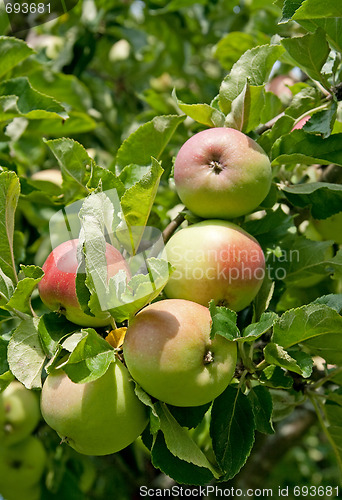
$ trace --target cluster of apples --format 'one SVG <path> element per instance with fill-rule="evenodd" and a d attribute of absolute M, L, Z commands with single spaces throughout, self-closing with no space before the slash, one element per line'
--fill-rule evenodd
<path fill-rule="evenodd" d="M 271 185 L 271 167 L 267 155 L 251 138 L 236 130 L 228 128 L 215 128 L 200 132 L 187 140 L 177 155 L 174 171 L 175 184 L 179 196 L 188 209 L 206 220 L 179 230 L 171 237 L 165 248 L 167 258 L 175 269 L 165 288 L 166 299 L 157 301 L 142 309 L 129 324 L 123 343 L 124 365 L 119 359 L 110 365 L 106 373 L 97 380 L 83 384 L 76 384 L 60 369 L 49 374 L 42 388 L 41 409 L 46 422 L 71 446 L 78 452 L 93 455 L 102 455 L 116 452 L 133 442 L 143 431 L 147 424 L 146 408 L 136 395 L 132 378 L 151 396 L 171 405 L 186 407 L 203 405 L 213 400 L 226 389 L 234 374 L 237 357 L 236 344 L 219 335 L 211 338 L 211 318 L 208 307 L 209 301 L 213 299 L 217 305 L 223 305 L 235 311 L 240 311 L 251 303 L 260 288 L 264 276 L 265 260 L 261 247 L 253 237 L 229 220 L 249 213 L 256 209 L 267 195 Z M 69 320 L 83 326 L 102 326 L 109 323 L 109 316 L 98 318 L 82 311 L 76 295 L 75 282 L 77 267 L 77 239 L 61 244 L 52 252 L 43 266 L 45 274 L 39 285 L 39 291 L 43 302 L 52 309 L 64 313 Z M 108 277 L 123 269 L 130 274 L 119 251 L 108 245 L 106 251 Z"/>
<path fill-rule="evenodd" d="M 46 461 L 46 451 L 40 440 L 32 434 L 41 419 L 38 396 L 17 381 L 13 381 L 0 395 L 0 493 L 8 500 L 39 500 L 41 496 L 40 480 L 44 472 Z"/>

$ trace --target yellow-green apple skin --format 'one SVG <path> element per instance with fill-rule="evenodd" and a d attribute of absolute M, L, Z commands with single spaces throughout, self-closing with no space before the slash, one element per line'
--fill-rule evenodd
<path fill-rule="evenodd" d="M 166 257 L 174 269 L 164 290 L 167 298 L 180 298 L 194 301 L 207 307 L 212 298 L 217 305 L 222 305 L 236 311 L 240 311 L 252 302 L 260 288 L 265 275 L 265 259 L 262 249 L 256 239 L 236 225 L 228 221 L 216 220 L 207 220 L 184 228 L 175 233 L 167 243 L 165 249 Z"/>
<path fill-rule="evenodd" d="M 314 226 L 318 232 L 321 236 L 323 240 L 331 240 L 340 245 L 342 244 L 342 211 L 337 213 L 326 219 L 317 220 L 319 219 L 313 220 Z"/>
<path fill-rule="evenodd" d="M 46 464 L 46 452 L 44 447 L 39 439 L 31 435 L 25 439 L 11 446 L 5 446 L 1 444 L 0 449 L 0 492 L 5 498 L 19 500 L 19 492 L 29 491 L 37 486 L 43 474 Z M 24 495 L 20 498 L 29 498 Z"/>
<path fill-rule="evenodd" d="M 83 311 L 78 301 L 75 282 L 78 265 L 77 255 L 78 239 L 74 239 L 62 243 L 55 248 L 48 256 L 42 268 L 45 273 L 38 286 L 39 293 L 43 302 L 49 309 L 63 313 L 69 321 L 81 326 L 96 327 L 109 325 L 111 316 L 105 312 L 98 316 L 92 316 Z M 119 251 L 107 242 L 106 247 L 107 273 L 108 278 L 117 274 L 120 270 L 124 270 L 129 277 L 130 274 L 129 269 L 125 260 Z"/>
<path fill-rule="evenodd" d="M 32 180 L 44 181 L 48 181 L 53 183 L 59 186 L 63 186 L 62 185 L 63 180 L 61 171 L 56 169 L 47 169 L 36 172 L 31 176 Z"/>
<path fill-rule="evenodd" d="M 180 299 L 166 299 L 149 305 L 137 314 L 130 324 L 125 337 L 123 348 L 125 362 L 132 376 L 144 390 L 152 396 L 166 403 L 176 406 L 188 407 L 203 405 L 213 400 L 226 389 L 232 378 L 235 370 L 237 354 L 236 345 L 233 341 L 229 341 L 220 335 L 210 338 L 211 320 L 209 309 L 197 303 Z"/>
<path fill-rule="evenodd" d="M 4 433 L 2 443 L 7 446 L 18 442 L 28 437 L 34 430 L 38 424 L 41 418 L 38 395 L 28 389 L 18 381 L 12 381 L 2 394 L 2 401 L 4 409 L 4 419 L 2 424 Z"/>
<path fill-rule="evenodd" d="M 145 407 L 135 395 L 134 386 L 125 367 L 122 362 L 118 361 L 110 364 L 105 374 L 94 381 L 82 384 L 72 382 L 61 368 L 49 374 L 42 388 L 41 403 L 42 414 L 48 425 L 56 431 L 63 440 L 78 452 L 87 455 L 106 455 L 114 453 L 128 446 L 142 433 L 147 424 L 147 419 Z"/>
<path fill-rule="evenodd" d="M 270 161 L 263 149 L 253 140 L 243 133 L 232 128 L 218 127 L 199 132 L 186 141 L 180 149 L 175 160 L 174 171 L 174 178 L 176 190 L 182 202 L 195 214 L 204 218 L 215 218 L 230 219 L 244 215 L 255 210 L 266 197 L 271 185 L 272 173 Z"/>

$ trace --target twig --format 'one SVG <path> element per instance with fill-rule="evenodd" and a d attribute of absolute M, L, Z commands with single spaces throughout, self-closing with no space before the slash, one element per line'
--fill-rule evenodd
<path fill-rule="evenodd" d="M 164 243 L 166 243 L 171 237 L 179 226 L 184 222 L 185 218 L 184 214 L 181 211 L 176 217 L 174 220 L 172 220 L 164 230 L 162 234 Z"/>

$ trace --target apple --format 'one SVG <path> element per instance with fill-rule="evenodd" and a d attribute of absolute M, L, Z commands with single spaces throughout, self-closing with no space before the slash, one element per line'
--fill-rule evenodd
<path fill-rule="evenodd" d="M 62 185 L 63 180 L 61 171 L 57 169 L 46 169 L 44 170 L 38 171 L 33 174 L 32 173 L 31 179 L 33 180 L 44 181 L 48 181 L 55 184 L 59 186 L 63 186 Z"/>
<path fill-rule="evenodd" d="M 111 316 L 106 311 L 100 316 L 92 316 L 83 311 L 78 301 L 76 290 L 75 282 L 78 265 L 77 254 L 78 239 L 73 239 L 60 244 L 48 256 L 42 268 L 45 273 L 38 286 L 40 296 L 44 304 L 53 311 L 58 311 L 64 314 L 69 321 L 82 326 L 95 327 L 104 326 L 109 324 Z M 120 252 L 114 247 L 106 243 L 107 274 L 109 278 L 117 274 L 119 270 L 124 270 L 128 277 L 130 274 L 129 269 L 126 262 Z"/>
<path fill-rule="evenodd" d="M 29 488 L 21 486 L 20 484 L 12 485 L 9 487 L 5 485 L 2 491 L 2 496 L 0 496 L 1 500 L 3 497 L 7 500 L 42 500 L 42 489 L 39 483 Z"/>
<path fill-rule="evenodd" d="M 4 419 L 1 419 L 1 425 L 3 425 L 4 434 L 2 443 L 7 446 L 18 442 L 24 439 L 30 435 L 39 423 L 41 416 L 39 405 L 39 400 L 36 394 L 17 381 L 12 381 L 2 393 L 2 402 L 4 410 Z"/>
<path fill-rule="evenodd" d="M 292 92 L 289 87 L 295 85 L 295 80 L 287 75 L 278 75 L 272 79 L 265 87 L 266 91 L 271 92 L 278 96 L 283 103 L 288 105 L 293 96 Z"/>
<path fill-rule="evenodd" d="M 291 131 L 298 129 L 302 129 L 303 127 L 306 123 L 311 117 L 312 116 L 309 115 L 305 116 L 295 124 Z"/>
<path fill-rule="evenodd" d="M 206 307 L 212 298 L 217 305 L 223 305 L 235 311 L 240 311 L 250 304 L 261 287 L 265 273 L 265 260 L 263 252 L 256 239 L 238 226 L 228 221 L 214 220 L 200 222 L 179 230 L 170 238 L 165 247 L 166 257 L 174 269 L 164 289 L 167 298 L 180 298 L 194 301 Z"/>
<path fill-rule="evenodd" d="M 180 299 L 166 299 L 149 305 L 137 314 L 129 325 L 124 341 L 123 348 L 125 362 L 132 376 L 144 390 L 152 396 L 166 403 L 176 406 L 186 407 L 203 405 L 213 400 L 226 389 L 234 374 L 237 356 L 236 344 L 226 339 L 220 335 L 216 335 L 214 339 L 210 339 L 211 323 L 211 316 L 208 308 L 194 302 Z"/>
<path fill-rule="evenodd" d="M 323 240 L 332 240 L 336 243 L 340 245 L 342 244 L 342 211 L 341 211 L 325 219 L 320 220 L 316 219 L 313 220 L 313 224 L 315 228 L 321 236 Z"/>
<path fill-rule="evenodd" d="M 135 394 L 133 384 L 130 379 L 127 369 L 119 360 L 110 364 L 105 374 L 92 382 L 83 383 L 73 383 L 63 370 L 59 369 L 49 374 L 43 385 L 41 399 L 41 412 L 48 425 L 58 433 L 62 440 L 78 452 L 87 455 L 105 455 L 114 453 L 128 446 L 142 433 L 147 424 L 147 418 L 144 406 Z"/>
<path fill-rule="evenodd" d="M 182 202 L 195 214 L 204 218 L 211 218 L 230 219 L 244 215 L 253 211 L 266 197 L 271 186 L 272 172 L 269 158 L 263 150 L 256 142 L 240 131 L 230 128 L 218 127 L 199 132 L 186 141 L 180 149 L 176 158 L 174 168 L 174 178 L 176 190 Z"/>
<path fill-rule="evenodd" d="M 14 496 L 14 493 L 20 491 L 23 493 L 27 490 L 33 489 L 39 483 L 44 471 L 46 463 L 46 452 L 44 447 L 39 439 L 31 435 L 25 439 L 11 446 L 5 446 L 1 443 L 0 450 L 0 492 L 8 500 L 12 499 L 28 498 L 25 494 L 22 497 Z"/>

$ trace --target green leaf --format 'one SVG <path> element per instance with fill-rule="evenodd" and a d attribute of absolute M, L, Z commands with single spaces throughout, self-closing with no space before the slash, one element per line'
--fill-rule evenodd
<path fill-rule="evenodd" d="M 138 274 L 133 277 L 126 287 L 126 281 L 124 277 L 120 276 L 120 272 L 109 280 L 109 293 L 108 306 L 111 314 L 117 321 L 121 322 L 132 317 L 143 307 L 156 298 L 167 283 L 170 273 L 170 268 L 168 262 L 163 259 L 157 259 L 152 257 L 145 260 L 145 265 L 149 274 Z"/>
<path fill-rule="evenodd" d="M 65 191 L 67 191 L 70 199 L 75 195 L 80 197 L 89 193 L 85 186 L 89 180 L 90 170 L 94 167 L 95 163 L 89 156 L 81 144 L 69 138 L 63 138 L 61 139 L 51 140 L 45 141 L 58 161 L 62 172 L 63 179 L 65 183 Z"/>
<path fill-rule="evenodd" d="M 279 45 L 263 45 L 251 49 L 245 52 L 233 66 L 230 72 L 221 83 L 219 98 L 220 107 L 225 114 L 229 113 L 231 109 L 231 104 L 243 90 L 247 82 L 253 86 L 258 86 L 262 85 L 267 81 L 272 68 L 274 64 L 284 51 L 283 47 Z"/>
<path fill-rule="evenodd" d="M 273 405 L 273 411 L 272 418 L 274 422 L 279 421 L 291 414 L 296 407 L 304 402 L 305 396 L 301 393 L 292 389 L 285 390 L 279 389 L 270 389 Z"/>
<path fill-rule="evenodd" d="M 325 139 L 317 135 L 309 134 L 301 130 L 295 130 L 289 134 L 283 136 L 276 141 L 271 151 L 272 166 L 278 165 L 295 164 L 299 163 L 308 165 L 317 164 L 322 164 L 326 165 L 334 163 L 342 166 L 342 134 L 334 134 Z"/>
<path fill-rule="evenodd" d="M 40 93 L 32 88 L 29 81 L 26 77 L 20 77 L 9 80 L 0 82 L 0 121 L 8 120 L 17 117 L 25 117 L 29 119 L 35 119 L 54 118 L 58 117 L 62 120 L 66 120 L 68 117 L 64 107 L 52 98 Z"/>
<path fill-rule="evenodd" d="M 342 187 L 340 184 L 336 184 L 320 182 L 312 182 L 314 183 L 301 184 L 290 186 L 282 186 L 282 190 L 287 198 L 293 205 L 301 208 L 310 207 L 312 216 L 316 219 L 325 219 L 341 211 L 342 197 Z"/>
<path fill-rule="evenodd" d="M 256 428 L 259 432 L 267 434 L 273 434 L 274 430 L 271 419 L 272 417 L 273 407 L 272 398 L 268 389 L 264 387 L 259 385 L 252 388 L 248 394 L 248 398 L 251 404 L 254 416 Z"/>
<path fill-rule="evenodd" d="M 292 19 L 296 20 L 309 19 L 336 17 L 342 17 L 342 13 L 341 2 L 338 0 L 330 0 L 326 2 L 323 2 L 319 0 L 305 0 L 295 13 L 292 18 Z"/>
<path fill-rule="evenodd" d="M 325 37 L 324 31 L 319 27 L 314 34 L 307 33 L 309 34 L 299 37 L 295 37 L 284 39 L 281 42 L 296 65 L 300 67 L 307 75 L 313 79 L 326 84 L 325 78 L 322 76 L 321 70 L 329 54 L 330 49 Z"/>
<path fill-rule="evenodd" d="M 97 122 L 86 113 L 77 111 L 69 111 L 67 119 L 62 120 L 53 116 L 48 119 L 31 120 L 27 127 L 26 131 L 31 135 L 40 138 L 43 134 L 46 138 L 47 136 L 60 137 L 64 137 L 70 135 L 76 135 L 92 131 L 97 127 Z"/>
<path fill-rule="evenodd" d="M 43 367 L 45 360 L 45 354 L 41 345 L 38 332 L 38 328 L 39 318 L 30 318 L 21 322 L 14 332 L 10 340 L 8 347 L 8 361 L 10 369 L 14 376 L 29 389 L 38 388 L 42 388 L 41 377 Z"/>
<path fill-rule="evenodd" d="M 219 465 L 224 473 L 224 480 L 228 480 L 234 477 L 245 463 L 251 451 L 254 441 L 254 431 L 255 427 L 253 411 L 249 399 L 237 389 L 230 386 L 214 401 L 211 414 L 210 434 L 212 439 L 213 449 Z"/>
<path fill-rule="evenodd" d="M 9 370 L 9 366 L 7 360 L 7 355 L 8 341 L 0 337 L 0 374 L 2 374 L 8 371 Z"/>
<path fill-rule="evenodd" d="M 285 282 L 287 286 L 294 286 L 305 287 L 305 279 L 310 285 L 310 280 L 314 277 L 321 276 L 327 276 L 334 273 L 335 269 L 333 254 L 331 246 L 331 242 L 318 242 L 309 240 L 304 237 L 290 234 L 281 242 L 282 252 L 278 262 L 282 269 Z"/>
<path fill-rule="evenodd" d="M 282 13 L 282 18 L 280 22 L 280 23 L 284 23 L 289 21 L 292 17 L 298 8 L 300 7 L 304 0 L 284 0 L 283 8 Z"/>
<path fill-rule="evenodd" d="M 211 406 L 211 402 L 202 406 L 192 407 L 176 407 L 178 406 L 166 405 L 173 416 L 182 427 L 195 428 L 203 420 L 204 416 Z"/>
<path fill-rule="evenodd" d="M 274 388 L 282 388 L 289 389 L 293 384 L 293 378 L 285 374 L 284 370 L 278 366 L 274 365 L 270 365 L 263 370 L 260 375 L 259 381 L 269 387 Z"/>
<path fill-rule="evenodd" d="M 9 371 L 7 371 L 0 375 L 0 393 L 5 390 L 8 385 L 15 379 L 14 375 Z"/>
<path fill-rule="evenodd" d="M 265 94 L 263 85 L 257 86 L 251 86 L 247 80 L 246 84 L 239 95 L 231 102 L 231 108 L 229 113 L 226 115 L 225 126 L 237 129 L 245 133 L 247 133 L 254 129 L 260 124 L 261 118 L 261 111 L 264 107 L 265 103 Z"/>
<path fill-rule="evenodd" d="M 287 352 L 284 348 L 270 341 L 265 348 L 264 351 L 265 360 L 271 365 L 275 365 L 288 370 L 299 374 L 306 378 L 310 376 L 312 372 L 313 362 L 311 357 L 307 354 L 301 351 L 291 351 L 291 353 Z"/>
<path fill-rule="evenodd" d="M 39 321 L 38 330 L 40 340 L 46 354 L 50 359 L 55 353 L 59 342 L 72 333 L 80 329 L 78 326 L 66 320 L 64 316 L 54 312 L 50 312 L 41 316 Z"/>
<path fill-rule="evenodd" d="M 14 221 L 15 213 L 19 197 L 20 189 L 19 179 L 14 172 L 9 171 L 0 173 L 0 219 L 2 222 L 0 228 L 0 266 L 4 274 L 10 278 L 14 284 L 17 282 L 17 278 L 14 259 L 13 250 Z"/>
<path fill-rule="evenodd" d="M 10 299 L 6 305 L 3 305 L 3 308 L 9 311 L 18 311 L 28 315 L 32 316 L 31 303 L 31 297 L 32 293 L 40 281 L 43 275 L 43 273 L 40 268 L 36 268 L 37 271 L 39 271 L 39 277 L 35 278 L 27 277 L 19 281 Z"/>
<path fill-rule="evenodd" d="M 320 297 L 313 302 L 315 304 L 324 304 L 333 309 L 337 311 L 335 312 L 341 313 L 342 309 L 342 293 L 338 294 L 331 294 Z"/>
<path fill-rule="evenodd" d="M 274 331 L 272 340 L 286 349 L 299 343 L 304 343 L 311 353 L 319 355 L 325 359 L 328 363 L 337 364 L 342 363 L 342 339 L 340 334 L 342 327 L 342 317 L 333 309 L 323 304 L 311 304 L 285 312 L 274 325 Z"/>
<path fill-rule="evenodd" d="M 71 353 L 66 362 L 61 365 L 68 376 L 74 383 L 85 383 L 93 381 L 105 374 L 110 364 L 116 361 L 115 352 L 111 345 L 100 336 L 95 330 L 90 328 L 82 330 L 81 338 L 78 337 L 77 345 Z"/>
<path fill-rule="evenodd" d="M 209 483 L 213 479 L 213 475 L 208 468 L 199 467 L 191 463 L 181 460 L 173 455 L 169 450 L 167 446 L 162 432 L 159 432 L 154 441 L 151 451 L 151 461 L 154 467 L 158 468 L 165 474 L 171 477 L 180 484 L 205 485 Z"/>
<path fill-rule="evenodd" d="M 259 321 L 251 324 L 246 327 L 242 332 L 242 337 L 237 341 L 242 342 L 251 342 L 257 339 L 267 332 L 272 326 L 275 321 L 278 317 L 276 313 L 272 312 L 268 312 L 262 314 Z"/>
<path fill-rule="evenodd" d="M 180 426 L 169 410 L 165 403 L 157 402 L 155 405 L 156 412 L 160 420 L 161 430 L 163 433 L 166 445 L 170 452 L 179 459 L 202 468 L 207 468 L 215 477 L 219 477 L 217 472 L 201 450 L 193 440 L 187 430 Z"/>
<path fill-rule="evenodd" d="M 144 176 L 135 184 L 125 192 L 121 199 L 121 205 L 124 217 L 126 222 L 129 227 L 134 227 L 133 248 L 133 252 L 135 253 L 139 245 L 153 205 L 163 170 L 159 162 L 153 158 L 151 166 Z"/>
<path fill-rule="evenodd" d="M 307 31 L 313 32 L 319 27 L 325 31 L 327 39 L 331 46 L 338 52 L 342 52 L 342 17 L 332 17 L 328 18 L 324 17 L 323 18 L 307 19 L 303 19 L 298 21 Z"/>
<path fill-rule="evenodd" d="M 59 73 L 51 71 L 45 66 L 38 66 L 28 75 L 31 84 L 35 89 L 44 94 L 52 97 L 58 101 L 66 103 L 74 109 L 81 112 L 88 111 L 92 106 L 92 101 L 90 93 L 85 84 L 76 77 L 74 75 Z M 83 118 L 85 116 L 82 112 Z"/>
<path fill-rule="evenodd" d="M 225 119 L 224 115 L 220 111 L 213 107 L 205 103 L 203 104 L 187 104 L 178 99 L 174 90 L 173 92 L 173 96 L 176 101 L 178 107 L 188 116 L 199 123 L 203 124 L 209 127 L 223 127 Z"/>
<path fill-rule="evenodd" d="M 237 326 L 237 313 L 225 307 L 221 306 L 216 306 L 213 300 L 209 302 L 209 310 L 211 315 L 212 321 L 211 331 L 210 334 L 210 338 L 214 338 L 216 334 L 220 335 L 230 340 L 234 340 L 240 337 L 240 332 Z"/>
<path fill-rule="evenodd" d="M 13 283 L 11 279 L 3 273 L 2 269 L 0 267 L 0 305 L 3 306 L 8 303 L 9 300 L 13 294 L 15 288 Z"/>
<path fill-rule="evenodd" d="M 309 133 L 320 134 L 324 138 L 328 138 L 331 134 L 334 126 L 337 110 L 337 101 L 333 100 L 327 109 L 314 113 L 308 122 L 306 122 L 303 128 L 304 131 Z"/>
<path fill-rule="evenodd" d="M 0 39 L 0 77 L 5 74 L 19 63 L 34 53 L 34 51 L 22 40 L 13 37 L 1 36 Z M 4 15 L 3 13 L 0 15 Z"/>
<path fill-rule="evenodd" d="M 171 115 L 166 116 L 156 116 L 149 122 L 142 125 L 125 140 L 120 147 L 117 153 L 116 160 L 116 165 L 119 172 L 127 165 L 131 164 L 146 165 L 151 165 L 151 157 L 159 159 L 166 146 L 177 128 L 184 120 L 186 116 Z"/>
<path fill-rule="evenodd" d="M 264 42 L 264 43 L 268 42 L 266 34 L 262 33 L 258 33 L 257 35 L 239 31 L 232 31 L 219 40 L 215 48 L 214 57 L 219 60 L 220 63 L 225 70 L 230 70 L 233 65 L 247 50 L 251 49 L 260 43 Z"/>

